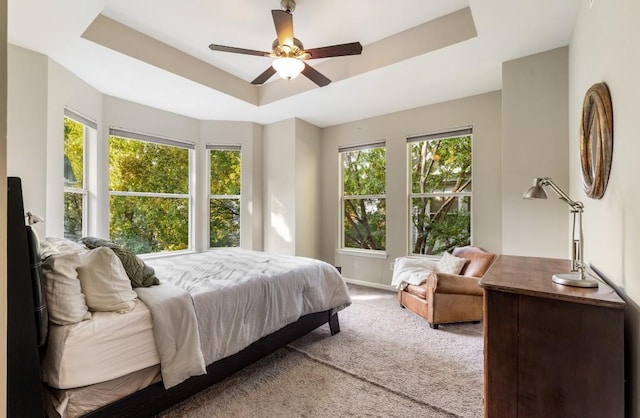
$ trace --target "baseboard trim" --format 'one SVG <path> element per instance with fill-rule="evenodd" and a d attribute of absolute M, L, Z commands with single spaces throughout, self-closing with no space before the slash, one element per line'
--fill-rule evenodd
<path fill-rule="evenodd" d="M 377 283 L 360 280 L 353 279 L 345 277 L 343 277 L 345 281 L 345 282 L 366 287 L 370 287 L 389 291 L 393 292 L 397 292 L 397 289 L 392 286 L 384 284 Z"/>

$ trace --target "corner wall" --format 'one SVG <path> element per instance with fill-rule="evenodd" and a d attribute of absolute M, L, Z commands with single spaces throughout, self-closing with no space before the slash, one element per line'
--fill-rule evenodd
<path fill-rule="evenodd" d="M 320 185 L 323 180 L 319 166 L 321 129 L 300 119 L 293 118 L 287 120 L 264 126 L 264 221 L 264 231 L 265 251 L 283 254 L 320 258 Z"/>
<path fill-rule="evenodd" d="M 48 57 L 17 47 L 8 45 L 8 95 L 7 100 L 9 104 L 7 114 L 7 175 L 21 178 L 23 186 L 23 197 L 25 211 L 31 211 L 38 214 L 46 219 L 49 215 L 46 211 L 45 198 L 47 191 L 47 178 L 46 174 L 47 160 L 47 99 Z M 34 225 L 36 230 L 41 235 L 45 233 L 45 224 Z"/>
<path fill-rule="evenodd" d="M 586 0 L 581 2 L 570 48 L 569 63 L 570 82 L 569 95 L 570 166 L 571 194 L 585 203 L 584 217 L 585 260 L 600 270 L 616 285 L 627 304 L 625 316 L 625 329 L 626 349 L 625 368 L 627 372 L 627 417 L 640 417 L 640 301 L 640 239 L 640 213 L 640 195 L 637 190 L 639 168 L 640 142 L 638 138 L 638 101 L 640 85 L 637 69 L 640 65 L 640 54 L 637 43 L 640 38 L 640 27 L 637 20 L 640 15 L 640 3 L 636 0 L 595 0 L 591 8 Z M 612 168 L 607 189 L 601 201 L 588 198 L 582 189 L 579 149 L 579 130 L 583 98 L 589 87 L 597 82 L 606 82 L 610 90 L 613 110 L 613 153 Z"/>
<path fill-rule="evenodd" d="M 534 177 L 550 177 L 565 192 L 569 192 L 568 153 L 568 48 L 564 47 L 503 63 L 502 123 L 502 249 L 504 254 L 570 259 L 569 246 L 569 207 L 549 190 L 549 200 L 523 200 L 522 195 L 533 183 Z"/>

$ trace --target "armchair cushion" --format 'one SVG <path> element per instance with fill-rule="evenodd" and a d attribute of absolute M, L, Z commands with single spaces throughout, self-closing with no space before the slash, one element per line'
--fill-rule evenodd
<path fill-rule="evenodd" d="M 478 286 L 479 279 L 472 277 L 468 277 L 460 275 L 434 272 L 429 275 L 426 282 L 426 293 L 430 292 L 435 293 L 462 294 L 482 296 L 483 294 L 483 289 Z"/>

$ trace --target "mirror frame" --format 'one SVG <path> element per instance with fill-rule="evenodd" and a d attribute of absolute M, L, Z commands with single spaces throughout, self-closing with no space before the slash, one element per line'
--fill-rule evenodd
<path fill-rule="evenodd" d="M 582 179 L 584 190 L 588 197 L 595 199 L 601 199 L 606 190 L 611 169 L 613 145 L 613 114 L 610 94 L 607 85 L 603 82 L 595 84 L 589 88 L 584 97 L 580 130 L 580 148 Z"/>

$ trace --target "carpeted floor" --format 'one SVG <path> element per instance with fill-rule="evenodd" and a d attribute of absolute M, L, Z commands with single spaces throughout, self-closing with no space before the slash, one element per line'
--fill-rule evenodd
<path fill-rule="evenodd" d="M 208 417 L 482 417 L 483 368 L 483 340 L 481 324 L 442 325 L 439 330 L 432 330 L 424 320 L 399 306 L 395 293 L 349 285 L 354 304 L 339 313 L 342 332 L 332 337 L 326 325 L 205 391 L 163 413 L 158 417 Z"/>

